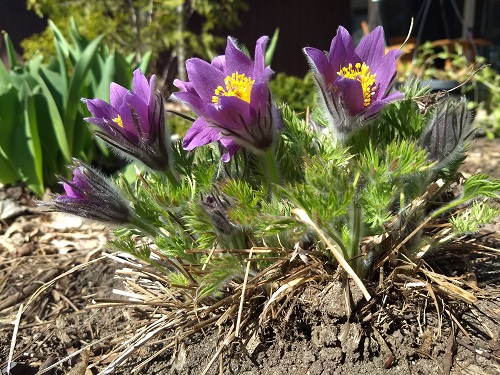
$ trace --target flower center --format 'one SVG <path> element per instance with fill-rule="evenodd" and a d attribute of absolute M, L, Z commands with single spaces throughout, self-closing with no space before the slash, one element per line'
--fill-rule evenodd
<path fill-rule="evenodd" d="M 123 128 L 123 122 L 121 117 L 118 113 L 117 117 L 112 119 L 112 121 L 116 123 L 118 126 Z"/>
<path fill-rule="evenodd" d="M 372 74 L 368 65 L 363 62 L 362 64 L 358 62 L 354 67 L 349 63 L 348 67 L 343 67 L 337 74 L 349 79 L 354 79 L 360 82 L 362 86 L 364 101 L 364 108 L 371 104 L 372 98 L 376 93 L 376 85 L 375 78 L 376 74 Z"/>
<path fill-rule="evenodd" d="M 215 90 L 215 94 L 212 98 L 212 103 L 218 104 L 219 96 L 235 96 L 249 103 L 252 88 L 255 81 L 250 78 L 245 76 L 245 74 L 239 74 L 236 72 L 229 76 L 224 79 L 224 83 L 226 87 L 218 86 Z"/>

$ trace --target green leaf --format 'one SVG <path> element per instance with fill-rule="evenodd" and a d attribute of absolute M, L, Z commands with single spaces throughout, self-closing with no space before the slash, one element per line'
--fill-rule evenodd
<path fill-rule="evenodd" d="M 54 129 L 55 135 L 60 149 L 62 153 L 66 163 L 70 162 L 72 156 L 68 142 L 67 134 L 62 116 L 55 100 L 49 88 L 44 80 L 38 72 L 35 76 L 39 84 L 47 103 L 48 110 L 50 114 L 51 123 Z"/>
<path fill-rule="evenodd" d="M 144 74 L 146 74 L 147 71 L 152 57 L 152 50 L 148 51 L 142 55 L 141 61 L 138 67 L 139 70 Z"/>
<path fill-rule="evenodd" d="M 2 32 L 4 40 L 4 43 L 6 47 L 7 56 L 11 70 L 15 69 L 14 68 L 19 66 L 19 63 L 17 59 L 16 52 L 11 39 L 10 38 L 7 32 L 3 31 Z"/>
<path fill-rule="evenodd" d="M 278 41 L 279 33 L 279 28 L 276 28 L 274 33 L 268 46 L 265 53 L 265 64 L 266 66 L 271 65 L 276 49 Z"/>
<path fill-rule="evenodd" d="M 38 130 L 38 119 L 35 104 L 35 100 L 33 96 L 27 96 L 25 103 L 24 113 L 25 129 L 28 140 L 28 145 L 29 151 L 33 158 L 33 164 L 29 168 L 23 169 L 23 174 L 29 173 L 27 176 L 27 184 L 29 188 L 39 196 L 43 196 L 44 192 L 43 169 L 43 155 Z"/>
<path fill-rule="evenodd" d="M 86 76 L 95 57 L 104 35 L 102 35 L 95 39 L 86 47 L 76 65 L 74 73 L 70 81 L 67 100 L 65 104 L 64 122 L 66 125 L 68 140 L 70 150 L 72 149 L 75 141 L 74 137 L 75 135 L 75 123 L 77 111 L 80 104 L 80 95 L 81 89 L 85 81 Z"/>

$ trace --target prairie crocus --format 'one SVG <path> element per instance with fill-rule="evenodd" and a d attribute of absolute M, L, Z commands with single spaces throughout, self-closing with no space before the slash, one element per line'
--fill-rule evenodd
<path fill-rule="evenodd" d="M 309 61 L 314 79 L 320 92 L 319 98 L 325 110 L 325 115 L 331 127 L 338 137 L 343 138 L 362 126 L 366 121 L 374 119 L 387 104 L 403 97 L 403 93 L 391 91 L 396 72 L 396 59 L 401 55 L 401 50 L 392 50 L 385 54 L 384 33 L 382 27 L 377 27 L 355 47 L 351 36 L 345 28 L 339 27 L 336 35 L 333 39 L 328 55 L 320 50 L 308 47 L 304 48 L 304 52 Z"/>
<path fill-rule="evenodd" d="M 72 181 L 63 179 L 63 185 L 66 195 L 59 195 L 48 205 L 59 211 L 99 221 L 115 224 L 125 224 L 130 222 L 133 216 L 129 203 L 122 195 L 114 184 L 107 178 L 92 168 L 80 162 L 75 160 L 73 167 L 73 177 Z"/>
<path fill-rule="evenodd" d="M 95 135 L 103 140 L 114 149 L 126 157 L 132 157 L 138 160 L 153 170 L 166 171 L 169 167 L 170 136 L 166 127 L 162 94 L 155 89 L 156 78 L 154 74 L 148 82 L 146 78 L 139 70 L 135 70 L 132 81 L 134 90 L 131 91 L 115 83 L 111 83 L 110 90 L 110 104 L 100 99 L 85 99 L 89 111 L 93 117 L 84 118 L 86 121 L 98 127 L 91 129 Z"/>
<path fill-rule="evenodd" d="M 272 70 L 265 66 L 265 48 L 268 38 L 264 36 L 258 39 L 256 45 L 254 62 L 238 48 L 233 40 L 228 37 L 225 55 L 217 57 L 210 63 L 197 58 L 192 58 L 186 61 L 186 68 L 189 81 L 185 82 L 175 79 L 174 84 L 182 91 L 172 94 L 175 98 L 187 104 L 199 117 L 188 131 L 183 141 L 183 147 L 187 150 L 192 150 L 197 147 L 218 141 L 228 150 L 222 157 L 223 162 L 229 161 L 231 157 L 241 146 L 255 153 L 268 150 L 275 140 L 277 129 L 282 128 L 278 112 L 272 101 L 268 83 Z"/>
<path fill-rule="evenodd" d="M 471 123 L 465 98 L 458 99 L 447 99 L 437 104 L 434 115 L 430 120 L 423 132 L 420 138 L 420 146 L 428 151 L 428 159 L 436 163 L 435 169 L 441 169 L 447 166 L 453 165 L 465 156 L 466 144 L 467 139 L 471 136 L 474 130 Z"/>

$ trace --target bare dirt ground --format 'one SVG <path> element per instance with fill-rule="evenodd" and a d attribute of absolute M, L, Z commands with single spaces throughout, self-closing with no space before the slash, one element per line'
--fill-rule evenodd
<path fill-rule="evenodd" d="M 255 335 L 236 340 L 219 356 L 217 351 L 228 329 L 226 325 L 199 333 L 168 350 L 162 351 L 162 335 L 151 337 L 149 346 L 135 348 L 122 366 L 114 368 L 114 374 L 140 373 L 145 374 L 201 374 L 206 369 L 208 374 L 371 374 L 500 374 L 500 260 L 490 252 L 465 258 L 451 254 L 435 260 L 434 266 L 454 277 L 466 276 L 478 300 L 474 304 L 455 299 L 437 307 L 426 290 L 394 287 L 378 291 L 372 303 L 366 304 L 353 285 L 351 302 L 353 314 L 348 318 L 339 281 L 309 285 L 285 309 L 276 320 L 268 322 L 257 330 Z M 88 375 L 99 373 L 120 356 L 119 345 L 134 335 L 137 330 L 157 318 L 156 310 L 136 307 L 103 307 L 102 303 L 123 300 L 125 296 L 112 292 L 122 289 L 122 280 L 115 276 L 124 272 L 124 265 L 105 255 L 111 252 L 106 248 L 107 229 L 99 225 L 57 214 L 41 215 L 26 190 L 17 187 L 0 191 L 0 336 L 0 370 L 3 375 L 9 362 L 11 375 L 48 374 Z M 463 174 L 484 173 L 500 179 L 500 142 L 479 138 L 473 143 Z M 490 225 L 483 232 L 485 246 L 499 249 L 498 225 Z M 150 362 L 136 367 L 142 361 L 161 351 L 159 356 Z M 374 292 L 379 286 L 375 283 L 367 286 Z"/>

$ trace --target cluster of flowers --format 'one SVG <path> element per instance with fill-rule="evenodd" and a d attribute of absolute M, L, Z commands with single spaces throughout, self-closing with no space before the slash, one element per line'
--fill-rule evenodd
<path fill-rule="evenodd" d="M 186 63 L 188 82 L 175 80 L 173 84 L 181 90 L 173 94 L 174 99 L 187 104 L 198 117 L 188 131 L 183 141 L 183 148 L 188 151 L 218 141 L 223 147 L 222 161 L 227 163 L 241 147 L 257 155 L 271 151 L 282 126 L 279 113 L 274 103 L 269 87 L 269 81 L 273 72 L 265 63 L 265 50 L 268 37 L 261 37 L 256 44 L 254 61 L 238 48 L 234 39 L 228 38 L 225 54 L 217 57 L 210 63 L 197 58 L 189 59 Z M 331 130 L 341 141 L 377 116 L 386 105 L 402 98 L 403 94 L 392 89 L 396 71 L 396 60 L 400 54 L 399 49 L 385 53 L 383 28 L 379 27 L 368 35 L 355 47 L 351 36 L 345 28 L 339 27 L 337 34 L 333 39 L 328 53 L 311 47 L 303 48 L 319 92 L 319 101 Z M 85 120 L 92 124 L 94 134 L 123 156 L 137 160 L 152 170 L 169 173 L 172 169 L 171 138 L 164 118 L 164 99 L 156 87 L 154 74 L 149 81 L 138 69 L 133 76 L 133 92 L 113 83 L 110 89 L 110 103 L 97 99 L 87 99 L 86 104 L 92 116 Z M 51 204 L 58 210 L 106 222 L 124 224 L 133 219 L 133 212 L 110 180 L 83 163 L 75 162 L 72 181 L 64 180 L 65 195 L 56 197 Z M 170 172 L 170 177 L 175 179 L 174 174 Z M 431 134 L 428 138 L 436 138 Z"/>

